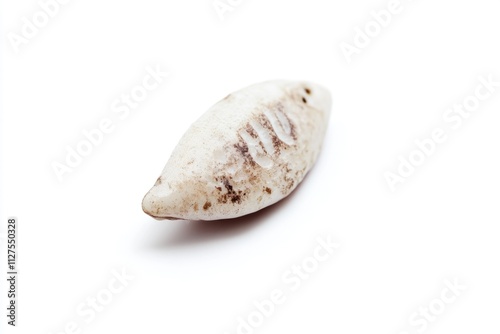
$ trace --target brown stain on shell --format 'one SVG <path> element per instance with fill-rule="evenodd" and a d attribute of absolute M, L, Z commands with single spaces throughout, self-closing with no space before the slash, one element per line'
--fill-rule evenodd
<path fill-rule="evenodd" d="M 284 196 L 288 195 L 293 189 L 296 183 L 294 179 L 298 174 L 292 171 L 292 166 L 289 162 L 283 161 L 280 157 L 282 152 L 295 146 L 295 144 L 289 145 L 284 142 L 279 138 L 267 116 L 261 111 L 237 130 L 238 136 L 238 142 L 226 145 L 224 148 L 229 158 L 227 162 L 216 167 L 214 171 L 214 182 L 222 186 L 216 186 L 218 203 L 229 205 L 238 205 L 244 203 L 245 199 L 250 197 L 262 203 L 263 197 L 255 195 L 262 190 L 266 195 L 270 195 L 273 191 L 271 187 L 257 188 L 263 178 L 268 179 L 274 177 L 271 174 L 283 175 L 278 179 L 274 180 L 275 186 Z M 240 131 L 245 131 L 253 138 L 260 139 L 254 128 L 250 125 L 252 121 L 258 122 L 270 134 L 275 151 L 273 155 L 268 155 L 273 161 L 273 167 L 269 170 L 265 169 L 255 162 L 249 151 L 248 145 L 239 134 Z M 286 113 L 284 105 L 281 101 L 264 107 L 276 113 L 279 112 L 286 118 L 290 126 L 290 135 L 296 142 L 297 136 L 296 126 Z M 244 174 L 243 179 L 236 183 L 226 170 L 235 168 L 240 174 Z M 260 143 L 263 149 L 265 147 Z"/>
<path fill-rule="evenodd" d="M 224 186 L 226 190 L 226 192 L 218 194 L 218 202 L 224 204 L 231 202 L 231 203 L 236 204 L 234 203 L 241 204 L 243 195 L 244 194 L 242 190 L 235 190 L 228 177 L 224 176 L 223 176 L 219 178 L 219 180 Z"/>
<path fill-rule="evenodd" d="M 238 135 L 239 139 L 238 143 L 237 143 L 232 146 L 236 149 L 236 153 L 238 154 L 244 159 L 245 163 L 250 165 L 254 168 L 256 164 L 251 155 L 249 152 L 247 143 Z"/>

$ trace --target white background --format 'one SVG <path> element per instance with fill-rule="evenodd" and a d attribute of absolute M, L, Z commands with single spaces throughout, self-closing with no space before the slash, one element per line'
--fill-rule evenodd
<path fill-rule="evenodd" d="M 18 327 L 5 326 L 6 284 L 2 274 L 2 333 L 61 333 L 69 322 L 76 322 L 81 333 L 237 333 L 238 316 L 246 319 L 255 308 L 252 302 L 267 299 L 274 288 L 286 292 L 286 299 L 253 333 L 416 333 L 423 327 L 411 325 L 408 318 L 440 296 L 447 278 L 468 287 L 424 331 L 430 333 L 499 333 L 500 289 L 499 196 L 500 88 L 454 130 L 442 118 L 446 110 L 474 93 L 480 75 L 500 81 L 499 4 L 491 0 L 457 1 L 401 0 L 401 12 L 348 63 L 340 48 L 342 42 L 353 44 L 356 26 L 362 29 L 373 19 L 369 13 L 387 8 L 389 1 L 284 1 L 244 0 L 221 20 L 209 1 L 120 1 L 74 0 L 60 7 L 58 13 L 16 53 L 6 34 L 21 34 L 23 21 L 41 10 L 36 0 L 3 1 L 2 131 L 2 265 L 5 269 L 5 226 L 8 215 L 19 219 L 19 272 Z M 289 198 L 262 212 L 241 219 L 207 223 L 155 221 L 140 210 L 142 197 L 155 181 L 181 135 L 206 109 L 229 93 L 253 83 L 280 78 L 315 81 L 329 87 L 335 100 L 323 151 L 314 169 Z M 417 148 L 414 141 L 428 138 L 436 127 L 444 129 L 448 139 L 392 193 L 383 173 L 397 171 L 399 155 L 406 157 Z M 74 148 L 84 138 L 82 132 L 96 127 L 103 118 L 112 118 L 115 128 L 61 183 L 51 167 L 54 161 L 64 163 L 67 145 Z M 122 121 L 111 111 L 112 102 L 141 82 L 147 66 L 159 66 L 171 75 Z M 293 292 L 281 277 L 295 263 L 300 264 L 317 246 L 316 238 L 330 236 L 342 246 Z M 135 278 L 89 323 L 75 309 L 107 287 L 115 271 L 123 268 Z"/>

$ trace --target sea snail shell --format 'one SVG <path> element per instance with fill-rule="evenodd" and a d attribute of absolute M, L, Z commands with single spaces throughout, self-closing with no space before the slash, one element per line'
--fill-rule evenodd
<path fill-rule="evenodd" d="M 328 123 L 331 106 L 331 95 L 324 87 L 308 82 L 270 81 L 247 87 L 231 94 L 216 104 L 191 125 L 179 142 L 155 184 L 144 197 L 142 204 L 144 212 L 158 219 L 215 220 L 233 218 L 252 213 L 275 203 L 289 195 L 313 166 L 319 154 Z"/>

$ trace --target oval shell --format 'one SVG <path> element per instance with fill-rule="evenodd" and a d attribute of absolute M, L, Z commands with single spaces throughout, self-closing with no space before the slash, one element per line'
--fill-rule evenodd
<path fill-rule="evenodd" d="M 308 82 L 270 81 L 247 87 L 231 94 L 213 106 L 194 123 L 183 136 L 176 147 L 157 181 L 144 198 L 142 205 L 144 212 L 158 219 L 217 220 L 239 217 L 259 210 L 273 204 L 289 195 L 302 180 L 314 164 L 318 156 L 326 130 L 331 106 L 331 95 L 324 87 Z"/>

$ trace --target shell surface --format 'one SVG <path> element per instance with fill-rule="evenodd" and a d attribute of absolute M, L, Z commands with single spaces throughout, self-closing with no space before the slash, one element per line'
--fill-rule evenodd
<path fill-rule="evenodd" d="M 144 212 L 158 219 L 212 220 L 233 218 L 252 213 L 275 203 L 289 195 L 301 181 L 314 164 L 318 156 L 326 130 L 331 106 L 331 95 L 324 87 L 308 82 L 280 81 L 270 81 L 247 87 L 231 94 L 216 104 L 191 125 L 179 142 L 155 184 L 144 197 L 142 204 Z"/>

